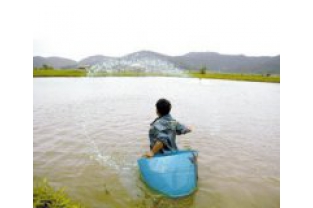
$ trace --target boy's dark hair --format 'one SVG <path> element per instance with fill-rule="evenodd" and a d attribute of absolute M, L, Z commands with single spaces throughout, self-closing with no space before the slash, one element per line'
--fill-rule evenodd
<path fill-rule="evenodd" d="M 156 106 L 157 110 L 161 117 L 162 116 L 169 114 L 169 113 L 171 110 L 171 105 L 170 101 L 169 101 L 166 99 L 162 98 L 158 100 L 156 104 Z"/>

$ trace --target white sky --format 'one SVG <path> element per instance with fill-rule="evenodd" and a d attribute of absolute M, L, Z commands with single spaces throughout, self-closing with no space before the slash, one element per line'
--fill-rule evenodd
<path fill-rule="evenodd" d="M 279 14 L 280 8 L 279 1 L 267 0 L 216 0 L 212 1 L 208 0 L 114 0 L 109 1 L 99 0 L 68 1 L 64 0 L 36 0 L 33 16 L 34 25 L 33 32 L 33 55 L 48 56 L 60 56 L 79 60 L 85 57 L 98 54 L 110 56 L 120 56 L 141 50 L 150 50 L 170 55 L 180 55 L 194 51 L 210 51 L 226 54 L 265 55 L 276 55 L 280 54 L 279 45 Z"/>

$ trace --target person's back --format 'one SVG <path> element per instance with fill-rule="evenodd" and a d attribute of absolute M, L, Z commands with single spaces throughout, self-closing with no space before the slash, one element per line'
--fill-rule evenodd
<path fill-rule="evenodd" d="M 157 153 L 163 153 L 167 151 L 173 151 L 178 150 L 176 143 L 176 135 L 185 134 L 191 131 L 191 129 L 186 127 L 175 120 L 170 114 L 171 104 L 168 100 L 164 99 L 159 99 L 156 105 L 156 110 L 158 117 L 150 125 L 149 135 L 150 143 L 150 151 L 144 155 L 148 157 L 153 157 Z"/>

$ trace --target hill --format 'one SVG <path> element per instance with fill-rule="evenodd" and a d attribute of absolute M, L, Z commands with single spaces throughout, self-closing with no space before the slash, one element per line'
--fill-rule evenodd
<path fill-rule="evenodd" d="M 77 66 L 77 62 L 73 60 L 65 58 L 59 57 L 47 57 L 47 58 L 39 56 L 34 56 L 33 59 L 33 67 L 36 68 L 42 67 L 44 64 L 50 66 L 51 66 L 54 68 L 76 68 Z"/>
<path fill-rule="evenodd" d="M 234 55 L 226 55 L 213 52 L 191 52 L 181 56 L 170 56 L 150 51 L 140 51 L 120 57 L 110 57 L 101 55 L 91 56 L 83 59 L 78 62 L 73 60 L 60 57 L 48 57 L 46 58 L 38 56 L 33 57 L 33 67 L 41 67 L 44 63 L 55 68 L 77 68 L 81 66 L 86 66 L 93 71 L 119 71 L 124 70 L 133 71 L 131 70 L 139 71 L 156 72 L 188 70 L 196 71 L 203 67 L 213 72 L 232 73 L 244 73 L 263 74 L 267 73 L 276 74 L 280 74 L 280 56 L 256 56 Z"/>

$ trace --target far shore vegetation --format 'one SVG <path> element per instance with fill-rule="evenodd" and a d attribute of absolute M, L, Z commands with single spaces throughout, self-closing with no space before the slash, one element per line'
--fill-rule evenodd
<path fill-rule="evenodd" d="M 187 77 L 205 79 L 221 79 L 242 81 L 263 82 L 280 83 L 280 76 L 267 73 L 267 74 L 229 73 L 220 73 L 213 71 L 208 70 L 204 67 L 198 70 L 192 70 L 186 71 L 182 73 L 173 73 L 169 74 L 165 73 L 159 73 L 136 71 L 129 71 L 125 70 L 117 72 L 107 73 L 109 72 L 99 72 L 95 73 L 89 72 L 84 68 L 74 69 L 55 69 L 47 65 L 43 65 L 43 67 L 39 68 L 33 68 L 33 77 Z"/>

